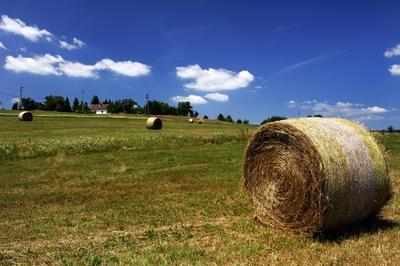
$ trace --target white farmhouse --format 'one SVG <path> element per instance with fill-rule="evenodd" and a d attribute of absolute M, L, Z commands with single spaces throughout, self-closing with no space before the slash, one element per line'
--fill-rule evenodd
<path fill-rule="evenodd" d="M 90 107 L 91 112 L 97 114 L 103 115 L 105 114 L 109 114 L 108 109 L 107 111 L 108 105 L 109 104 L 91 104 Z"/>

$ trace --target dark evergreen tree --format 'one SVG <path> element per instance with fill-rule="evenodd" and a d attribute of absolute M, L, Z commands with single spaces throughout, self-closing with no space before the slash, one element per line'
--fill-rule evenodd
<path fill-rule="evenodd" d="M 100 101 L 98 96 L 96 95 L 94 95 L 91 101 L 91 104 L 100 104 Z"/>
<path fill-rule="evenodd" d="M 66 97 L 65 102 L 65 111 L 68 112 L 72 112 L 72 111 L 69 99 L 70 98 Z"/>
<path fill-rule="evenodd" d="M 78 111 L 79 107 L 80 107 L 80 103 L 77 97 L 75 97 L 73 102 L 73 106 L 72 109 L 74 112 Z"/>
<path fill-rule="evenodd" d="M 234 122 L 231 116 L 229 114 L 225 119 L 225 121 L 233 123 Z"/>

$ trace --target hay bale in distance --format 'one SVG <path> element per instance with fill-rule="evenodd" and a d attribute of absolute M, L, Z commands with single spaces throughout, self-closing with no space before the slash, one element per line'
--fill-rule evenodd
<path fill-rule="evenodd" d="M 18 119 L 21 121 L 32 121 L 33 119 L 33 114 L 31 112 L 27 111 L 23 111 L 18 114 Z"/>
<path fill-rule="evenodd" d="M 149 117 L 146 121 L 146 127 L 147 129 L 156 130 L 160 130 L 162 127 L 162 120 L 160 118 L 156 117 Z"/>
<path fill-rule="evenodd" d="M 205 121 L 203 119 L 199 119 L 197 122 L 199 124 L 201 124 Z"/>
<path fill-rule="evenodd" d="M 188 121 L 189 123 L 193 123 L 194 121 L 194 119 L 193 118 L 189 118 Z"/>
<path fill-rule="evenodd" d="M 390 198 L 391 190 L 388 171 L 382 151 L 370 133 L 361 125 L 344 119 L 334 118 L 302 118 L 285 120 L 266 124 L 258 129 L 248 145 L 245 155 L 243 180 L 245 189 L 255 210 L 257 217 L 262 223 L 282 230 L 310 235 L 328 229 L 336 228 L 358 222 L 370 215 L 377 213 Z"/>

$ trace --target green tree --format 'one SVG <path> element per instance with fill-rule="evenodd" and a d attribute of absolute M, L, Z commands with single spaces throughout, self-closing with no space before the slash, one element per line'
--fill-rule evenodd
<path fill-rule="evenodd" d="M 192 116 L 194 112 L 193 113 L 193 108 L 190 103 L 191 102 L 185 101 L 187 102 L 179 102 L 177 108 L 176 107 L 177 113 L 178 115 L 187 116 L 189 115 Z"/>
<path fill-rule="evenodd" d="M 387 131 L 391 133 L 394 132 L 394 128 L 391 124 L 387 129 Z"/>
<path fill-rule="evenodd" d="M 91 104 L 100 104 L 100 101 L 98 96 L 96 95 L 95 95 L 92 97 Z"/>
<path fill-rule="evenodd" d="M 134 106 L 138 106 L 136 102 L 132 99 L 122 99 L 114 101 L 109 100 L 108 103 L 108 108 L 107 108 L 110 113 L 120 113 L 122 112 L 127 114 L 128 113 L 136 113 L 137 111 L 134 107 Z"/>
<path fill-rule="evenodd" d="M 272 122 L 283 120 L 287 119 L 286 117 L 280 116 L 272 116 L 268 118 L 267 119 L 262 121 L 261 124 L 261 125 Z"/>
<path fill-rule="evenodd" d="M 84 102 L 77 111 L 77 113 L 91 113 L 91 111 L 87 102 Z"/>
<path fill-rule="evenodd" d="M 204 114 L 203 119 L 209 119 L 209 118 L 206 114 L 205 116 Z"/>
<path fill-rule="evenodd" d="M 239 119 L 235 122 L 238 124 L 242 124 L 242 120 L 240 119 Z"/>
<path fill-rule="evenodd" d="M 80 103 L 77 97 L 75 97 L 73 103 L 72 111 L 73 110 L 75 112 L 79 110 L 80 109 L 79 106 L 80 108 Z"/>
<path fill-rule="evenodd" d="M 70 98 L 66 97 L 65 101 L 65 105 L 64 108 L 65 106 L 65 111 L 68 112 L 72 112 L 72 111 L 69 99 Z"/>
<path fill-rule="evenodd" d="M 249 124 L 249 120 L 245 119 L 243 120 L 243 124 Z"/>
<path fill-rule="evenodd" d="M 228 116 L 225 118 L 225 121 L 233 123 L 234 122 L 231 116 L 230 115 L 226 115 Z"/>
<path fill-rule="evenodd" d="M 30 98 L 21 98 L 21 104 L 23 109 L 26 110 L 36 110 L 40 108 L 41 103 L 34 100 Z M 17 102 L 13 104 L 12 107 L 13 110 L 17 110 L 18 108 L 18 102 Z"/>
<path fill-rule="evenodd" d="M 61 96 L 56 96 L 50 95 L 45 97 L 44 106 L 44 110 L 51 111 L 68 112 L 66 111 L 70 110 L 70 106 L 67 107 L 66 100 Z"/>
<path fill-rule="evenodd" d="M 224 115 L 220 113 L 217 118 L 219 121 L 225 121 L 225 119 Z"/>

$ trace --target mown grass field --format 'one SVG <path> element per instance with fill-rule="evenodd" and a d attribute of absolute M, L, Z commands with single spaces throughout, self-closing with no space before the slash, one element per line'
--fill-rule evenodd
<path fill-rule="evenodd" d="M 160 131 L 149 131 L 144 128 L 145 117 L 129 116 L 106 117 L 82 116 L 67 117 L 52 113 L 36 113 L 34 122 L 20 122 L 12 112 L 0 113 L 0 264 L 63 264 L 67 265 L 154 264 L 260 264 L 331 265 L 335 264 L 374 265 L 397 265 L 400 261 L 400 200 L 398 196 L 400 185 L 400 134 L 380 135 L 381 141 L 388 149 L 394 195 L 379 217 L 373 217 L 360 224 L 325 234 L 317 238 L 308 238 L 287 234 L 267 228 L 255 221 L 250 207 L 241 187 L 241 170 L 242 158 L 248 137 L 257 127 L 207 122 L 201 125 L 187 123 L 185 118 L 164 117 L 164 128 Z"/>

